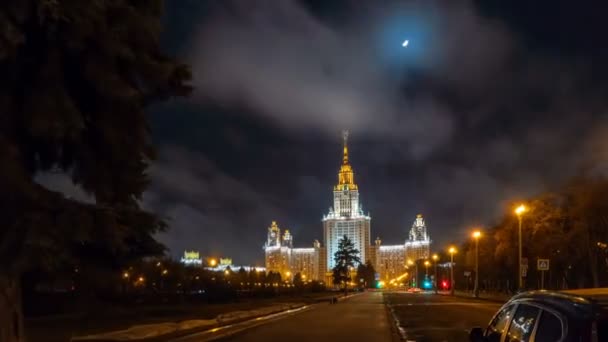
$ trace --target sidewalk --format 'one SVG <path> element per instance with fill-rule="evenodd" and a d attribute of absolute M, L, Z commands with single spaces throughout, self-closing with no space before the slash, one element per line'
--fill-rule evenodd
<path fill-rule="evenodd" d="M 490 301 L 503 303 L 509 300 L 513 296 L 503 293 L 496 293 L 480 292 L 478 299 L 486 300 Z M 459 291 L 455 291 L 454 295 L 458 297 L 469 298 L 475 298 L 473 292 Z M 438 291 L 438 295 L 450 295 L 450 291 Z"/>
<path fill-rule="evenodd" d="M 211 319 L 193 319 L 178 321 L 159 322 L 151 324 L 143 324 L 135 325 L 125 329 L 73 337 L 71 341 L 113 341 L 146 340 L 155 341 L 160 340 L 164 341 L 175 338 L 209 330 L 217 330 L 218 328 L 254 319 L 258 320 L 262 317 L 269 316 L 275 316 L 281 313 L 288 312 L 297 311 L 297 309 L 308 307 L 306 303 L 283 303 L 255 309 L 233 311 L 220 314 Z M 349 293 L 348 297 L 340 293 L 336 295 L 315 298 L 312 303 L 329 303 L 333 297 L 338 301 L 342 301 L 363 293 Z"/>

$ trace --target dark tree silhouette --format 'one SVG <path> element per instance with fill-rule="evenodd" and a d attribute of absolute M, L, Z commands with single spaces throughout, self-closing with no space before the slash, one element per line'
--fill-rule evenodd
<path fill-rule="evenodd" d="M 359 264 L 357 271 L 357 277 L 360 283 L 361 278 L 364 284 L 359 284 L 364 286 L 367 288 L 376 288 L 376 272 L 370 260 L 369 260 L 364 264 Z"/>
<path fill-rule="evenodd" d="M 140 199 L 148 183 L 145 172 L 154 155 L 144 108 L 149 104 L 175 96 L 185 96 L 192 90 L 186 83 L 190 77 L 190 69 L 160 52 L 159 39 L 163 2 L 159 0 L 70 1 L 24 0 L 5 0 L 0 11 L 0 146 L 0 271 L 0 341 L 24 341 L 19 279 L 23 272 L 34 265 L 48 269 L 67 264 L 80 264 L 83 279 L 91 278 L 93 269 L 108 268 L 115 271 L 132 258 L 163 253 L 163 248 L 151 235 L 166 227 L 155 215 L 140 209 Z M 44 172 L 63 173 L 91 197 L 87 202 L 76 201 L 36 183 L 37 176 Z"/>
<path fill-rule="evenodd" d="M 351 280 L 351 270 L 354 269 L 355 265 L 361 262 L 359 258 L 359 251 L 354 246 L 353 242 L 345 235 L 338 241 L 338 248 L 334 255 L 333 281 L 334 285 L 343 285 L 345 294 L 347 294 L 348 284 Z"/>

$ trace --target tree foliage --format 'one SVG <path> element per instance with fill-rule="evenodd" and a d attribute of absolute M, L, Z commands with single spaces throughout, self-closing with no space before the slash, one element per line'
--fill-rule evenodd
<path fill-rule="evenodd" d="M 537 258 L 550 259 L 550 271 L 545 276 L 546 287 L 559 288 L 565 287 L 570 288 L 608 285 L 608 196 L 608 181 L 602 178 L 583 177 L 572 180 L 555 191 L 543 193 L 528 200 L 527 204 L 528 210 L 522 217 L 522 244 L 523 254 L 529 261 L 526 283 L 527 287 L 532 288 L 538 287 L 541 274 L 536 269 Z M 513 213 L 506 213 L 501 222 L 488 230 L 480 242 L 480 281 L 509 282 L 513 287 L 516 283 L 518 257 L 518 220 Z M 463 245 L 465 253 L 471 254 L 474 248 L 472 242 Z M 465 263 L 469 267 L 473 266 L 470 261 Z"/>
<path fill-rule="evenodd" d="M 162 252 L 162 247 L 150 235 L 165 227 L 163 221 L 140 208 L 140 199 L 148 183 L 146 169 L 155 155 L 144 110 L 148 104 L 189 93 L 190 70 L 161 52 L 159 41 L 162 0 L 96 0 L 92 1 L 6 0 L 0 10 L 0 104 L 0 190 L 0 261 L 2 269 L 18 275 L 29 264 L 43 262 L 47 268 L 63 262 L 79 263 L 85 260 L 94 264 L 121 264 L 124 259 Z M 92 197 L 90 203 L 77 202 L 36 183 L 36 177 L 43 172 L 63 173 Z"/>
<path fill-rule="evenodd" d="M 354 247 L 354 243 L 345 235 L 339 240 L 337 250 L 334 254 L 334 263 L 335 265 L 333 269 L 333 283 L 336 285 L 344 284 L 345 290 L 347 286 L 347 283 L 351 281 L 351 271 L 357 264 L 361 262 L 359 256 L 359 251 Z"/>
<path fill-rule="evenodd" d="M 373 266 L 373 265 L 369 259 L 365 264 L 361 263 L 357 268 L 357 278 L 359 278 L 359 283 L 363 278 L 363 285 L 368 288 L 376 288 L 376 271 Z"/>

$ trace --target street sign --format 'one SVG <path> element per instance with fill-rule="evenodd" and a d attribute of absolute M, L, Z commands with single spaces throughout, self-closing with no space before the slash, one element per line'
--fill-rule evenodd
<path fill-rule="evenodd" d="M 550 264 L 549 259 L 538 259 L 537 262 L 537 269 L 540 271 L 547 271 L 549 270 L 549 266 Z"/>

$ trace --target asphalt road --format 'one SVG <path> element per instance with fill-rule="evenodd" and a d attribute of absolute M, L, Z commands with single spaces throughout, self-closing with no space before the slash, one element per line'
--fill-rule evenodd
<path fill-rule="evenodd" d="M 223 339 L 220 341 L 276 341 L 283 340 L 291 342 L 308 341 L 392 341 L 395 336 L 391 332 L 391 322 L 383 301 L 382 292 L 368 292 L 342 301 L 336 304 L 320 304 L 311 309 L 244 330 L 236 334 Z"/>
<path fill-rule="evenodd" d="M 500 303 L 439 295 L 421 293 L 417 294 L 405 293 L 385 293 L 386 299 L 392 306 L 400 326 L 407 336 L 407 340 L 421 342 L 432 341 L 436 342 L 447 341 L 453 342 L 468 341 L 468 331 L 475 326 L 487 326 L 493 315 L 500 307 Z"/>

